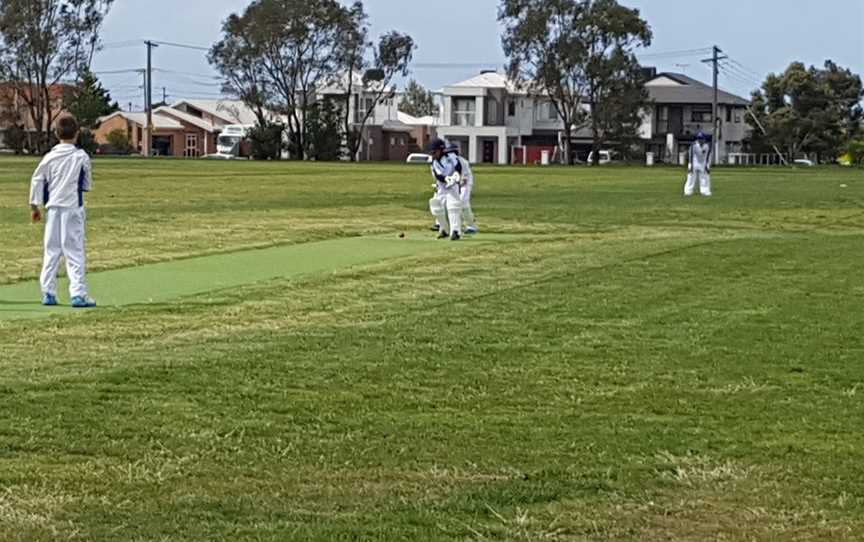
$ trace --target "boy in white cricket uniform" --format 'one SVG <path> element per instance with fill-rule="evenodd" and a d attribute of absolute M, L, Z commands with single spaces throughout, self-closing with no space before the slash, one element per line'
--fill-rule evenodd
<path fill-rule="evenodd" d="M 475 234 L 479 232 L 471 205 L 471 200 L 474 184 L 474 176 L 469 162 L 459 154 L 459 146 L 452 144 L 444 152 L 451 154 L 457 158 L 462 166 L 462 177 L 463 181 L 460 188 L 460 196 L 462 203 L 462 219 L 466 234 Z"/>
<path fill-rule="evenodd" d="M 96 303 L 89 297 L 86 279 L 85 235 L 86 213 L 84 207 L 84 192 L 90 191 L 92 184 L 92 171 L 90 159 L 86 152 L 75 147 L 74 143 L 78 134 L 78 123 L 72 116 L 64 116 L 58 119 L 55 131 L 60 142 L 42 160 L 31 178 L 30 202 L 33 222 L 39 222 L 42 217 L 38 206 L 45 206 L 44 262 L 40 278 L 44 306 L 57 305 L 57 276 L 61 258 L 65 258 L 67 273 L 70 283 L 71 305 L 76 308 L 96 307 Z"/>
<path fill-rule="evenodd" d="M 429 202 L 431 212 L 440 226 L 439 239 L 449 237 L 454 241 L 461 239 L 462 213 L 462 203 L 460 191 L 460 185 L 462 178 L 462 165 L 455 155 L 445 153 L 446 143 L 440 139 L 435 139 L 430 144 L 429 151 L 433 159 L 431 171 L 436 183 L 436 192 Z"/>
<path fill-rule="evenodd" d="M 688 175 L 684 190 L 684 196 L 693 196 L 698 181 L 701 196 L 712 196 L 710 170 L 712 153 L 711 144 L 707 141 L 707 137 L 701 130 L 696 137 L 696 142 L 691 146 L 689 154 Z"/>

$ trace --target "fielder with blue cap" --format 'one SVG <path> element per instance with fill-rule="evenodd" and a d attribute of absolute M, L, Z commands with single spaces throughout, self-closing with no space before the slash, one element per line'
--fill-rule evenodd
<path fill-rule="evenodd" d="M 697 183 L 699 184 L 700 194 L 707 197 L 712 195 L 711 184 L 711 175 L 710 168 L 712 155 L 712 151 L 708 136 L 701 130 L 697 134 L 695 143 L 690 147 L 688 165 L 688 175 L 684 190 L 684 195 L 689 197 L 694 194 Z"/>

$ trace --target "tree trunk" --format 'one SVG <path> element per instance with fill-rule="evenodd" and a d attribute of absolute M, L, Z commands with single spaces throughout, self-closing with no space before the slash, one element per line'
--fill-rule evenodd
<path fill-rule="evenodd" d="M 563 149 L 564 154 L 563 159 L 563 163 L 569 166 L 573 165 L 574 161 L 572 150 L 572 140 L 571 138 L 572 132 L 569 126 L 569 123 L 565 122 Z"/>

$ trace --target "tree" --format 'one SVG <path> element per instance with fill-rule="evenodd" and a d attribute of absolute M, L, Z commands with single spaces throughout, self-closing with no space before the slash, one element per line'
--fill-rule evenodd
<path fill-rule="evenodd" d="M 254 22 L 249 18 L 231 14 L 223 25 L 224 38 L 212 46 L 207 59 L 224 77 L 222 91 L 239 99 L 255 113 L 258 126 L 265 126 L 270 119 L 267 110 L 274 98 L 267 84 L 267 75 L 260 60 L 262 53 L 257 42 L 253 37 L 255 31 L 252 26 Z"/>
<path fill-rule="evenodd" d="M 0 70 L 4 71 L 0 78 L 10 82 L 18 98 L 25 106 L 35 125 L 36 133 L 35 149 L 40 152 L 46 151 L 50 141 L 50 132 L 53 122 L 61 110 L 62 98 L 60 83 L 73 75 L 80 75 L 91 62 L 99 42 L 99 29 L 114 0 L 0 0 Z"/>
<path fill-rule="evenodd" d="M 636 48 L 650 45 L 652 32 L 637 10 L 621 6 L 614 0 L 502 0 L 498 19 L 506 27 L 501 42 L 508 60 L 508 74 L 515 84 L 527 91 L 530 96 L 549 100 L 563 123 L 564 160 L 572 164 L 571 137 L 574 130 L 588 123 L 592 128 L 595 159 L 599 159 L 599 149 L 607 138 L 617 131 L 619 137 L 632 136 L 632 120 L 644 105 L 646 95 L 636 91 L 642 80 L 636 75 L 638 64 L 634 52 Z M 610 129 L 619 122 L 623 123 L 619 129 Z M 594 115 L 590 113 L 592 107 L 598 110 Z"/>
<path fill-rule="evenodd" d="M 432 92 L 427 90 L 414 80 L 410 80 L 406 88 L 402 101 L 399 105 L 399 111 L 406 113 L 415 117 L 434 116 L 438 115 L 439 110 Z"/>
<path fill-rule="evenodd" d="M 256 126 L 250 130 L 249 135 L 251 146 L 251 153 L 253 158 L 257 160 L 279 160 L 284 146 L 283 141 L 283 135 L 285 131 L 285 127 L 281 124 L 268 122 Z"/>
<path fill-rule="evenodd" d="M 861 132 L 861 121 L 864 116 L 860 102 L 864 97 L 864 88 L 860 77 L 827 60 L 823 69 L 808 68 L 801 62 L 793 62 L 783 74 L 769 74 L 761 88 L 753 92 L 751 109 L 755 118 L 748 117 L 748 122 L 755 127 L 748 141 L 749 148 L 755 152 L 768 152 L 772 145 L 776 145 L 793 158 L 802 153 L 815 153 L 821 158 L 836 159 Z"/>
<path fill-rule="evenodd" d="M 307 152 L 306 123 L 302 120 L 315 100 L 316 89 L 333 76 L 338 66 L 337 55 L 346 23 L 348 10 L 335 0 L 254 0 L 241 15 L 232 15 L 223 28 L 224 37 L 210 50 L 210 58 L 241 98 L 253 105 L 260 104 L 284 116 L 295 158 L 304 159 Z"/>
<path fill-rule="evenodd" d="M 332 161 L 340 159 L 342 148 L 342 134 L 340 128 L 340 112 L 332 100 L 322 100 L 312 105 L 306 118 L 307 125 L 306 129 L 309 143 L 309 156 L 316 161 Z"/>
<path fill-rule="evenodd" d="M 119 111 L 119 105 L 116 101 L 112 101 L 109 91 L 105 89 L 94 74 L 85 67 L 78 83 L 71 92 L 65 105 L 65 109 L 76 118 L 81 126 L 86 129 L 96 128 L 100 117 Z"/>
<path fill-rule="evenodd" d="M 365 127 L 374 114 L 376 107 L 383 101 L 394 97 L 392 82 L 397 75 L 406 76 L 415 46 L 412 37 L 392 31 L 381 36 L 371 62 L 367 59 L 368 51 L 373 45 L 368 38 L 368 18 L 360 1 L 356 1 L 344 14 L 341 39 L 339 46 L 338 63 L 341 72 L 331 82 L 331 86 L 342 92 L 342 121 L 347 153 L 350 160 L 356 160 L 363 141 Z"/>
<path fill-rule="evenodd" d="M 392 31 L 382 36 L 375 50 L 371 68 L 365 71 L 360 81 L 359 99 L 355 100 L 353 92 L 345 94 L 345 127 L 347 135 L 347 152 L 350 160 L 355 160 L 359 155 L 360 148 L 363 142 L 365 127 L 373 116 L 378 105 L 387 100 L 391 100 L 396 96 L 392 82 L 396 76 L 406 77 L 409 72 L 409 64 L 413 56 L 414 42 L 410 36 Z M 350 115 L 352 110 L 356 110 L 356 117 L 351 121 Z"/>

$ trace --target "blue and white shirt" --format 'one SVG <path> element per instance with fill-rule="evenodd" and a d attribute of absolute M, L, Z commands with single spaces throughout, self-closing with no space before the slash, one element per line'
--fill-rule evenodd
<path fill-rule="evenodd" d="M 692 172 L 708 172 L 710 168 L 712 151 L 710 143 L 704 142 L 698 142 L 698 141 L 691 146 L 689 159 Z"/>
<path fill-rule="evenodd" d="M 42 205 L 47 208 L 58 207 L 66 208 L 83 207 L 84 203 L 83 193 L 92 190 L 92 169 L 89 154 L 71 144 L 59 144 L 46 154 L 36 169 L 31 179 L 30 204 L 35 205 Z"/>

